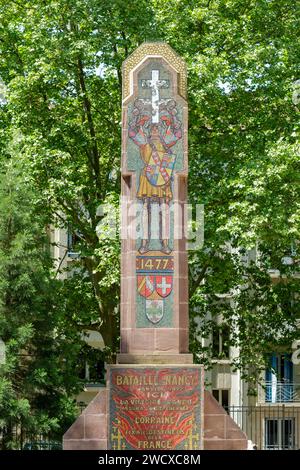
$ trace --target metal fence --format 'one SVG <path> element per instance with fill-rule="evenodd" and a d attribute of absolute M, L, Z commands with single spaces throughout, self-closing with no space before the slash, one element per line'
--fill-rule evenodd
<path fill-rule="evenodd" d="M 227 412 L 246 434 L 248 438 L 255 446 L 259 450 L 300 450 L 300 408 L 296 406 L 289 406 L 285 404 L 275 405 L 241 406 L 231 406 L 226 409 Z"/>
<path fill-rule="evenodd" d="M 25 429 L 20 425 L 10 428 L 4 427 L 0 428 L 0 450 L 58 450 L 62 449 L 62 442 L 60 437 L 52 435 L 44 434 L 34 434 Z"/>

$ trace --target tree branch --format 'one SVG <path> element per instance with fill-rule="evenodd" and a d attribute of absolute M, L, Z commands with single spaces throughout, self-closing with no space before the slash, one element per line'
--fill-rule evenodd
<path fill-rule="evenodd" d="M 84 108 L 87 118 L 90 136 L 91 138 L 92 156 L 94 157 L 89 161 L 91 161 L 95 176 L 96 185 L 97 189 L 96 190 L 98 195 L 98 189 L 101 190 L 100 166 L 99 161 L 100 160 L 97 143 L 96 137 L 96 133 L 91 110 L 91 104 L 88 96 L 85 82 L 85 78 L 82 61 L 79 57 L 77 63 L 79 77 L 79 81 L 81 90 L 83 97 L 83 102 Z"/>
<path fill-rule="evenodd" d="M 127 41 L 126 35 L 125 35 L 124 31 L 121 31 L 121 35 L 123 40 L 124 40 L 124 47 L 125 55 L 127 58 L 129 54 L 128 52 L 128 48 L 126 43 Z"/>
<path fill-rule="evenodd" d="M 205 263 L 199 274 L 194 282 L 193 282 L 190 294 L 191 297 L 194 294 L 196 290 L 199 286 L 204 277 L 207 270 L 209 266 L 209 262 Z"/>
<path fill-rule="evenodd" d="M 120 67 L 116 66 L 117 74 L 118 81 L 120 89 L 122 89 L 122 76 L 121 72 Z M 118 52 L 116 44 L 113 44 L 113 49 L 115 54 L 114 54 L 116 58 L 118 56 Z"/>

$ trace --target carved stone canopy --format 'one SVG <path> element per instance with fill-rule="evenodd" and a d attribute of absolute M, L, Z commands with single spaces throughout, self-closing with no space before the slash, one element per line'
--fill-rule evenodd
<path fill-rule="evenodd" d="M 130 75 L 135 68 L 144 60 L 150 57 L 163 57 L 168 63 L 178 74 L 178 93 L 186 100 L 187 94 L 186 63 L 168 44 L 161 42 L 145 42 L 138 47 L 123 63 L 123 101 L 126 100 L 131 93 L 130 88 Z"/>

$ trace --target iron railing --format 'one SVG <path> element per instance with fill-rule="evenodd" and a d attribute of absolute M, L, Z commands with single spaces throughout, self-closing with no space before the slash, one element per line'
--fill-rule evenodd
<path fill-rule="evenodd" d="M 255 406 L 231 406 L 226 408 L 227 412 L 245 433 L 250 441 L 254 444 L 257 449 L 262 450 L 300 450 L 300 407 L 293 405 L 286 404 L 278 405 L 272 405 L 266 404 Z"/>
<path fill-rule="evenodd" d="M 269 403 L 291 403 L 300 402 L 300 384 L 286 381 L 275 381 L 273 382 L 265 382 L 261 384 L 259 388 L 258 399 L 258 404 Z"/>
<path fill-rule="evenodd" d="M 47 434 L 36 434 L 31 432 L 27 430 L 20 424 L 18 425 L 14 425 L 10 428 L 4 427 L 0 427 L 0 450 L 58 450 L 62 449 L 62 436 L 53 435 Z"/>

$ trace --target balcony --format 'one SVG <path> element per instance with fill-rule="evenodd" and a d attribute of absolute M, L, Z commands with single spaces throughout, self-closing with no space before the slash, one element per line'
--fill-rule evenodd
<path fill-rule="evenodd" d="M 260 404 L 267 403 L 265 404 L 293 403 L 300 403 L 300 383 L 287 382 L 283 381 L 275 381 L 273 382 L 265 382 L 259 387 L 258 398 L 258 403 Z"/>

